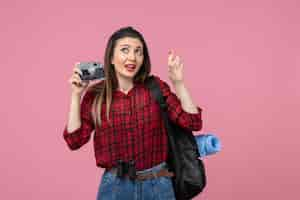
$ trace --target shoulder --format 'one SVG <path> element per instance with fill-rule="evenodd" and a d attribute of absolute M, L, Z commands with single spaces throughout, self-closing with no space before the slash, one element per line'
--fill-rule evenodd
<path fill-rule="evenodd" d="M 157 75 L 151 74 L 153 75 L 150 75 L 149 74 L 148 79 L 152 79 L 153 80 L 161 85 L 169 85 L 166 83 L 167 82 L 162 79 Z"/>
<path fill-rule="evenodd" d="M 170 92 L 170 88 L 169 84 L 157 75 L 150 75 L 149 78 L 151 78 L 157 83 L 158 83 L 159 88 L 160 86 L 160 90 L 164 93 L 162 94 L 166 94 Z"/>

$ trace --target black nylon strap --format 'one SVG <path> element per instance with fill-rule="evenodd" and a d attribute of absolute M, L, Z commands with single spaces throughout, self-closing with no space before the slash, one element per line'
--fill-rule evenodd
<path fill-rule="evenodd" d="M 161 91 L 157 82 L 155 81 L 153 76 L 152 76 L 148 77 L 148 78 L 146 82 L 146 86 L 147 85 L 151 92 L 152 97 L 154 97 L 158 103 L 159 103 L 162 110 L 166 111 L 167 107 L 167 106 L 164 99 Z"/>

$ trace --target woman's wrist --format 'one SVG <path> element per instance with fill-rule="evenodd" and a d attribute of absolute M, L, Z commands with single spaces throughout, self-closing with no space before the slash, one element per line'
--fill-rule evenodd
<path fill-rule="evenodd" d="M 71 93 L 71 99 L 75 99 L 76 100 L 81 98 L 81 93 Z"/>

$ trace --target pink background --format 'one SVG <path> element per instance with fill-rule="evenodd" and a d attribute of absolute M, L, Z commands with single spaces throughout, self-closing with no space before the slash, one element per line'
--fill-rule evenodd
<path fill-rule="evenodd" d="M 110 35 L 120 27 L 130 25 L 142 32 L 148 44 L 154 72 L 169 83 L 167 72 L 167 52 L 172 47 L 185 61 L 185 80 L 194 100 L 203 110 L 204 128 L 198 133 L 213 132 L 220 138 L 223 148 L 221 152 L 204 159 L 207 171 L 208 184 L 206 190 L 195 199 L 224 200 L 241 199 L 245 200 L 256 199 L 299 199 L 300 174 L 299 147 L 300 126 L 298 121 L 300 109 L 299 73 L 300 55 L 300 1 L 295 0 L 281 1 L 262 0 L 248 1 L 233 0 L 203 1 L 185 1 L 181 3 L 174 1 L 95 1 L 44 1 L 32 0 L 22 1 L 9 0 L 0 2 L 1 54 L 1 132 L 0 199 L 67 199 L 78 200 L 95 198 L 102 172 L 95 164 L 92 140 L 78 151 L 72 152 L 68 149 L 62 137 L 62 131 L 67 121 L 70 99 L 70 87 L 68 80 L 72 72 L 73 64 L 78 61 L 95 60 L 102 60 L 106 43 Z"/>

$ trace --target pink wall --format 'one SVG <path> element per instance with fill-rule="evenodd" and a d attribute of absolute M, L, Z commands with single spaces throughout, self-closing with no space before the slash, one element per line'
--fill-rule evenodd
<path fill-rule="evenodd" d="M 1 77 L 1 132 L 0 199 L 95 199 L 102 171 L 95 166 L 92 141 L 77 152 L 70 152 L 62 138 L 62 131 L 67 120 L 70 98 L 70 87 L 68 82 L 74 62 L 82 60 L 103 59 L 105 45 L 111 33 L 122 26 L 132 25 L 143 33 L 149 46 L 153 67 L 153 72 L 169 82 L 167 75 L 167 52 L 171 47 L 184 58 L 186 83 L 195 102 L 203 109 L 204 127 L 201 132 L 211 131 L 217 134 L 221 140 L 223 147 L 222 152 L 204 159 L 207 168 L 208 182 L 206 190 L 196 199 L 223 200 L 241 199 L 245 200 L 260 199 L 299 199 L 300 162 L 298 158 L 300 125 L 296 121 L 300 111 L 299 69 L 300 61 L 300 4 L 298 0 L 276 1 L 266 0 L 244 1 L 237 0 L 199 1 L 185 1 L 181 3 L 174 1 L 126 1 L 122 2 L 110 1 L 42 1 L 35 0 L 19 1 L 1 1 L 0 11 Z"/>

